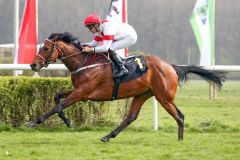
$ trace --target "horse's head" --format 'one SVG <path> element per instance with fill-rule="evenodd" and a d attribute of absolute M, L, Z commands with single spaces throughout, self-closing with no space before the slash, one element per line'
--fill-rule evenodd
<path fill-rule="evenodd" d="M 56 42 L 59 36 L 57 34 L 53 34 L 47 39 L 45 39 L 43 44 L 39 49 L 39 50 L 34 59 L 32 63 L 30 66 L 33 71 L 38 71 L 43 67 L 47 67 L 51 62 L 55 62 L 59 55 L 58 56 L 58 51 L 56 51 L 57 47 L 56 46 Z"/>
<path fill-rule="evenodd" d="M 44 67 L 48 67 L 49 64 L 52 63 L 56 62 L 57 59 L 64 59 L 71 56 L 65 55 L 64 54 L 64 53 L 61 47 L 62 47 L 60 42 L 59 41 L 75 44 L 74 41 L 78 40 L 70 35 L 72 34 L 66 33 L 54 33 L 47 39 L 45 39 L 43 45 L 40 47 L 38 52 L 35 58 L 30 66 L 33 71 L 38 71 L 42 68 Z M 78 49 L 79 51 L 79 48 Z"/>

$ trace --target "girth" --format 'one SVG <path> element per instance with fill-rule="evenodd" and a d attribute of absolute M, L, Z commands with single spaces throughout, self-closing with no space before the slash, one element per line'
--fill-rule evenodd
<path fill-rule="evenodd" d="M 114 86 L 112 94 L 112 100 L 113 100 L 117 99 L 119 87 L 120 83 L 123 83 L 137 78 L 141 76 L 146 72 L 147 72 L 148 68 L 146 64 L 146 62 L 143 56 L 139 55 L 141 56 L 131 56 L 124 59 L 124 66 L 128 69 L 129 73 L 128 75 L 125 75 L 117 79 L 114 79 Z M 117 70 L 117 67 L 112 64 L 112 68 L 113 72 Z"/>

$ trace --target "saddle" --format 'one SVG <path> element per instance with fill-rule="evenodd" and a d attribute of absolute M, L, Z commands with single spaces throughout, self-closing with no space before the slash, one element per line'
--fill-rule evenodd
<path fill-rule="evenodd" d="M 143 75 L 148 69 L 146 62 L 143 56 L 141 55 L 132 55 L 134 56 L 130 56 L 123 59 L 124 65 L 128 70 L 129 72 L 130 73 L 119 78 L 115 79 L 114 80 L 115 83 L 112 96 L 112 100 L 115 100 L 117 97 L 119 86 L 120 83 L 123 83 L 137 78 Z M 113 73 L 118 71 L 117 67 L 112 63 L 112 67 Z"/>

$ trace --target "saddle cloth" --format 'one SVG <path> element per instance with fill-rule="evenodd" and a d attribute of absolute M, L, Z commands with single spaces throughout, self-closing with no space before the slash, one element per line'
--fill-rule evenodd
<path fill-rule="evenodd" d="M 148 69 L 148 68 L 145 61 L 143 56 L 139 55 L 138 56 L 134 55 L 135 56 L 130 56 L 123 59 L 124 65 L 128 70 L 129 72 L 130 73 L 119 78 L 120 82 L 121 83 L 129 81 L 137 78 L 143 75 Z M 118 71 L 117 67 L 113 64 L 112 66 L 113 72 L 118 72 Z"/>

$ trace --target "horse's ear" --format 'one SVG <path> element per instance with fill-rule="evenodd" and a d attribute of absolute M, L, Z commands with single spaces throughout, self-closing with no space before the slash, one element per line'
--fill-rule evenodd
<path fill-rule="evenodd" d="M 54 39 L 56 37 L 57 33 L 53 33 L 47 38 L 50 39 Z"/>
<path fill-rule="evenodd" d="M 56 40 L 62 39 L 61 34 L 56 34 L 54 38 L 53 37 L 53 41 L 58 41 Z"/>

